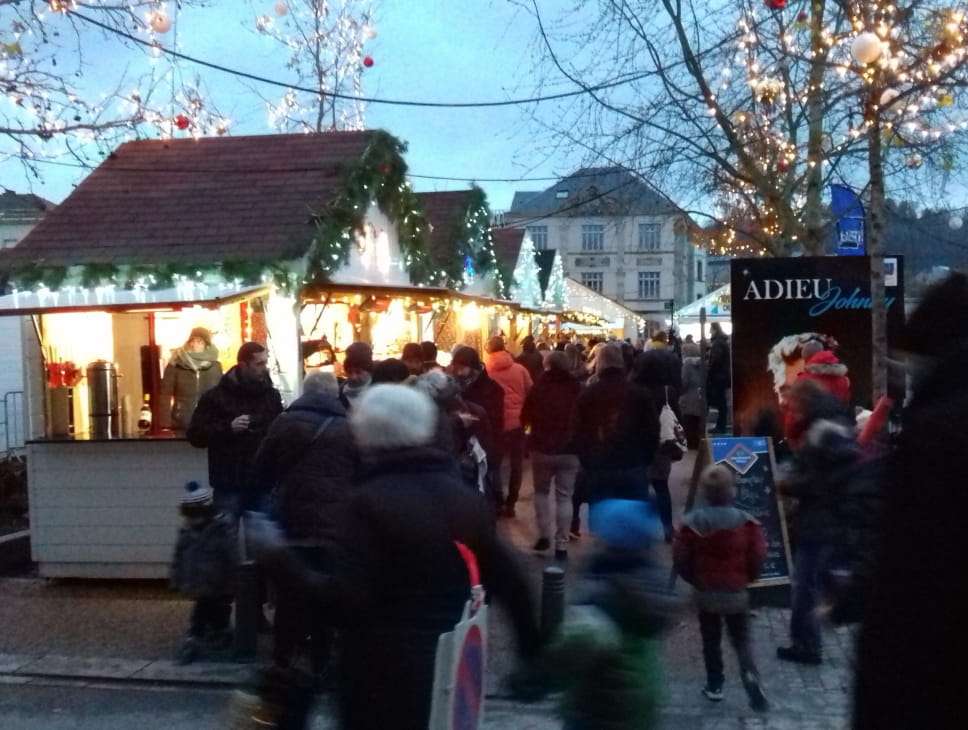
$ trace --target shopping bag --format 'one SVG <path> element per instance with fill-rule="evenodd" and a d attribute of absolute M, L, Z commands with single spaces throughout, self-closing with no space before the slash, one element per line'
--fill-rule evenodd
<path fill-rule="evenodd" d="M 467 565 L 471 583 L 471 596 L 465 604 L 461 618 L 452 631 L 440 635 L 437 646 L 429 730 L 478 730 L 482 723 L 484 704 L 487 637 L 487 607 L 484 602 L 485 593 L 480 582 L 476 560 L 472 552 L 461 543 L 455 543 Z"/>

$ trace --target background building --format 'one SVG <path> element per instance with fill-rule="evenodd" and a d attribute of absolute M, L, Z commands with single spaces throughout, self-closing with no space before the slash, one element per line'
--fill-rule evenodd
<path fill-rule="evenodd" d="M 555 249 L 559 251 L 565 275 L 621 304 L 649 320 L 653 327 L 667 325 L 673 309 L 684 306 L 705 294 L 706 253 L 689 243 L 685 213 L 636 175 L 618 167 L 582 168 L 543 191 L 514 193 L 511 209 L 503 215 L 503 224 L 527 229 L 537 251 Z"/>

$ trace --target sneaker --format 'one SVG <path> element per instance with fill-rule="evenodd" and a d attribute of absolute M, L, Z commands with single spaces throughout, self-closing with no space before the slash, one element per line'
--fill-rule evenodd
<path fill-rule="evenodd" d="M 724 697 L 722 688 L 707 686 L 702 689 L 702 695 L 711 701 L 716 702 L 722 701 Z"/>
<path fill-rule="evenodd" d="M 742 681 L 748 695 L 750 707 L 755 711 L 762 712 L 768 710 L 768 702 L 762 689 L 759 678 L 755 672 L 747 671 L 742 674 Z"/>
<path fill-rule="evenodd" d="M 818 652 L 810 651 L 794 645 L 789 647 L 778 647 L 776 652 L 779 659 L 808 665 L 820 665 L 822 662 L 822 655 Z"/>
<path fill-rule="evenodd" d="M 566 561 L 568 556 L 567 550 L 561 549 L 556 549 L 555 552 L 555 559 L 558 561 Z"/>
<path fill-rule="evenodd" d="M 541 552 L 550 549 L 550 539 L 542 537 L 537 540 L 533 547 L 533 550 Z"/>
<path fill-rule="evenodd" d="M 195 661 L 199 655 L 199 646 L 196 638 L 189 636 L 185 640 L 178 653 L 177 662 L 180 665 L 187 665 Z"/>

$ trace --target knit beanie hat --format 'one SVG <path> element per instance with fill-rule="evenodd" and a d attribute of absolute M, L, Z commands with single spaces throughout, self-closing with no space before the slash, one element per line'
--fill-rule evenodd
<path fill-rule="evenodd" d="M 662 539 L 663 531 L 661 522 L 650 504 L 639 500 L 606 499 L 590 505 L 589 524 L 591 532 L 609 546 L 629 550 L 641 550 L 649 548 L 656 540 Z"/>
<path fill-rule="evenodd" d="M 403 349 L 400 358 L 402 360 L 415 360 L 423 362 L 425 358 L 423 350 L 420 344 L 416 343 L 407 343 Z"/>
<path fill-rule="evenodd" d="M 438 408 L 428 395 L 409 386 L 397 384 L 379 384 L 368 387 L 355 403 L 350 415 L 350 424 L 356 442 L 360 449 L 366 451 L 375 451 L 427 445 L 431 442 L 436 432 Z"/>
<path fill-rule="evenodd" d="M 372 349 L 369 344 L 361 342 L 354 342 L 347 347 L 345 351 L 343 366 L 344 370 L 353 369 L 357 369 L 372 372 L 374 367 L 372 353 Z"/>
<path fill-rule="evenodd" d="M 195 337 L 204 341 L 206 347 L 210 347 L 212 344 L 212 334 L 209 329 L 202 327 L 194 327 L 191 331 L 187 341 L 189 341 Z"/>
<path fill-rule="evenodd" d="M 213 491 L 210 487 L 204 486 L 196 481 L 190 481 L 185 486 L 185 492 L 182 497 L 181 502 L 182 505 L 200 506 L 208 506 L 213 504 Z"/>

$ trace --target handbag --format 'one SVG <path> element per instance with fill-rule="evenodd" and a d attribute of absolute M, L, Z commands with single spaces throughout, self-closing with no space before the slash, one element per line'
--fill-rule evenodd
<path fill-rule="evenodd" d="M 470 583 L 470 596 L 466 602 L 460 619 L 452 631 L 443 634 L 439 637 L 436 651 L 429 730 L 448 730 L 457 727 L 467 730 L 477 730 L 481 725 L 483 715 L 487 636 L 487 608 L 476 557 L 466 545 L 456 541 L 455 546 L 467 566 Z"/>
<path fill-rule="evenodd" d="M 667 386 L 665 392 L 665 403 L 659 414 L 660 430 L 659 439 L 660 449 L 671 461 L 678 461 L 682 459 L 688 448 L 684 431 L 669 403 Z"/>

